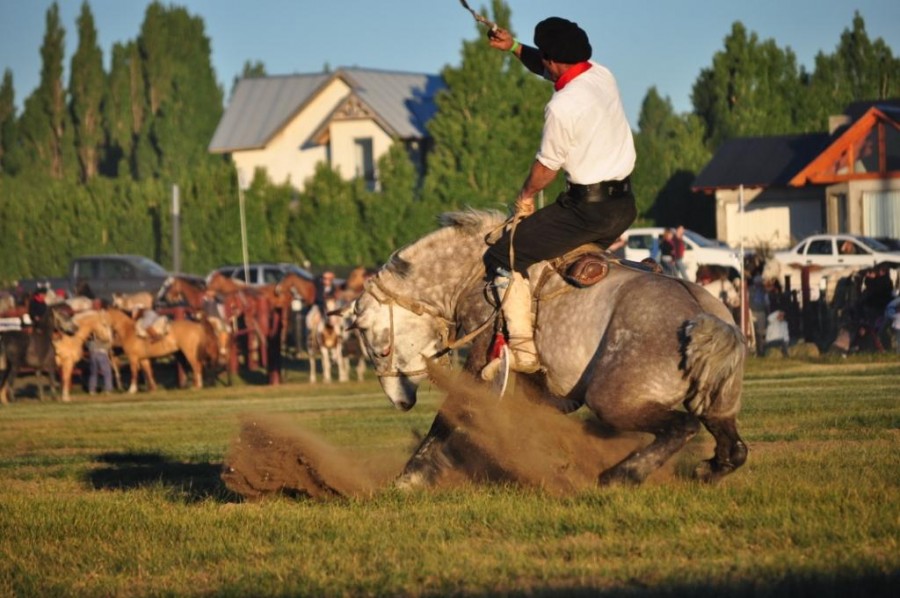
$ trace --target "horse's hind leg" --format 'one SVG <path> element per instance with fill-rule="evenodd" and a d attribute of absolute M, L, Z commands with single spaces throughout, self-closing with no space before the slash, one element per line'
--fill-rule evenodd
<path fill-rule="evenodd" d="M 738 434 L 735 417 L 721 419 L 702 418 L 703 424 L 716 440 L 716 448 L 713 458 L 703 462 L 695 470 L 695 476 L 699 479 L 712 482 L 730 473 L 742 465 L 746 460 L 748 453 L 748 448 Z"/>
<path fill-rule="evenodd" d="M 647 446 L 633 452 L 621 462 L 601 474 L 599 480 L 602 485 L 621 483 L 640 484 L 653 472 L 660 468 L 670 457 L 683 448 L 686 444 L 700 430 L 700 422 L 696 417 L 688 413 L 679 411 L 669 411 L 663 418 L 655 418 L 655 425 L 651 428 L 638 428 L 638 430 L 655 434 L 654 440 Z"/>

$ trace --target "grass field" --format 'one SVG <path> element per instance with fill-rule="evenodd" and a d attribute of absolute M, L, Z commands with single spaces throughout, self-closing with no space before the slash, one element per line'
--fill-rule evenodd
<path fill-rule="evenodd" d="M 530 487 L 465 485 L 436 492 L 403 493 L 389 488 L 369 498 L 320 501 L 280 497 L 247 503 L 229 492 L 219 478 L 224 456 L 243 416 L 267 416 L 314 432 L 330 443 L 399 468 L 430 424 L 443 397 L 436 389 L 424 393 L 413 412 L 393 411 L 375 381 L 316 387 L 293 381 L 278 387 L 249 386 L 91 398 L 81 394 L 70 405 L 23 399 L 0 411 L 0 596 L 152 596 L 563 595 L 895 596 L 900 581 L 900 362 L 895 358 L 857 358 L 840 361 L 750 360 L 740 426 L 751 452 L 747 465 L 718 485 L 706 486 L 678 476 L 657 479 L 637 488 L 601 488 L 560 497 Z M 710 444 L 704 431 L 682 458 L 689 461 Z"/>

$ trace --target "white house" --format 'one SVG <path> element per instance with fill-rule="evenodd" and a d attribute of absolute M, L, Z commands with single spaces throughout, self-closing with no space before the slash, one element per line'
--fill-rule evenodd
<path fill-rule="evenodd" d="M 301 190 L 319 162 L 327 163 L 347 179 L 363 177 L 373 189 L 378 185 L 377 160 L 396 142 L 403 143 L 417 167 L 423 170 L 425 155 L 430 145 L 425 123 L 435 114 L 435 94 L 445 86 L 441 77 L 434 75 L 392 72 L 347 67 L 330 73 L 243 78 L 239 82 L 208 147 L 210 153 L 229 154 L 235 166 L 242 186 L 249 185 L 257 168 L 265 169 L 271 181 L 278 184 L 288 183 Z"/>

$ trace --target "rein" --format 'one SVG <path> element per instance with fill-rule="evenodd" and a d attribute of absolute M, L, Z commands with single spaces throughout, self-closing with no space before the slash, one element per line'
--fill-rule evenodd
<path fill-rule="evenodd" d="M 443 344 L 447 344 L 450 334 L 451 327 L 455 326 L 455 322 L 445 318 L 434 308 L 423 303 L 395 293 L 386 288 L 377 275 L 370 278 L 365 284 L 365 288 L 380 304 L 389 306 L 389 329 L 390 339 L 388 347 L 381 355 L 390 358 L 386 368 L 376 368 L 376 376 L 381 377 L 411 377 L 429 373 L 427 368 L 416 370 L 402 370 L 394 366 L 395 325 L 394 320 L 394 306 L 396 305 L 419 316 L 426 314 L 440 321 L 442 325 L 440 336 Z M 441 357 L 448 351 L 442 350 L 432 357 Z"/>

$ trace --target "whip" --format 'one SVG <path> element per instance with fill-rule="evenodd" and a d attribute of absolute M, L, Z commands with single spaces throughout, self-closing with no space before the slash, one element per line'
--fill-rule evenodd
<path fill-rule="evenodd" d="M 498 28 L 497 24 L 478 13 L 471 8 L 465 0 L 460 0 L 460 2 L 465 9 L 469 11 L 477 23 L 483 24 L 489 27 L 491 32 L 495 32 Z"/>

